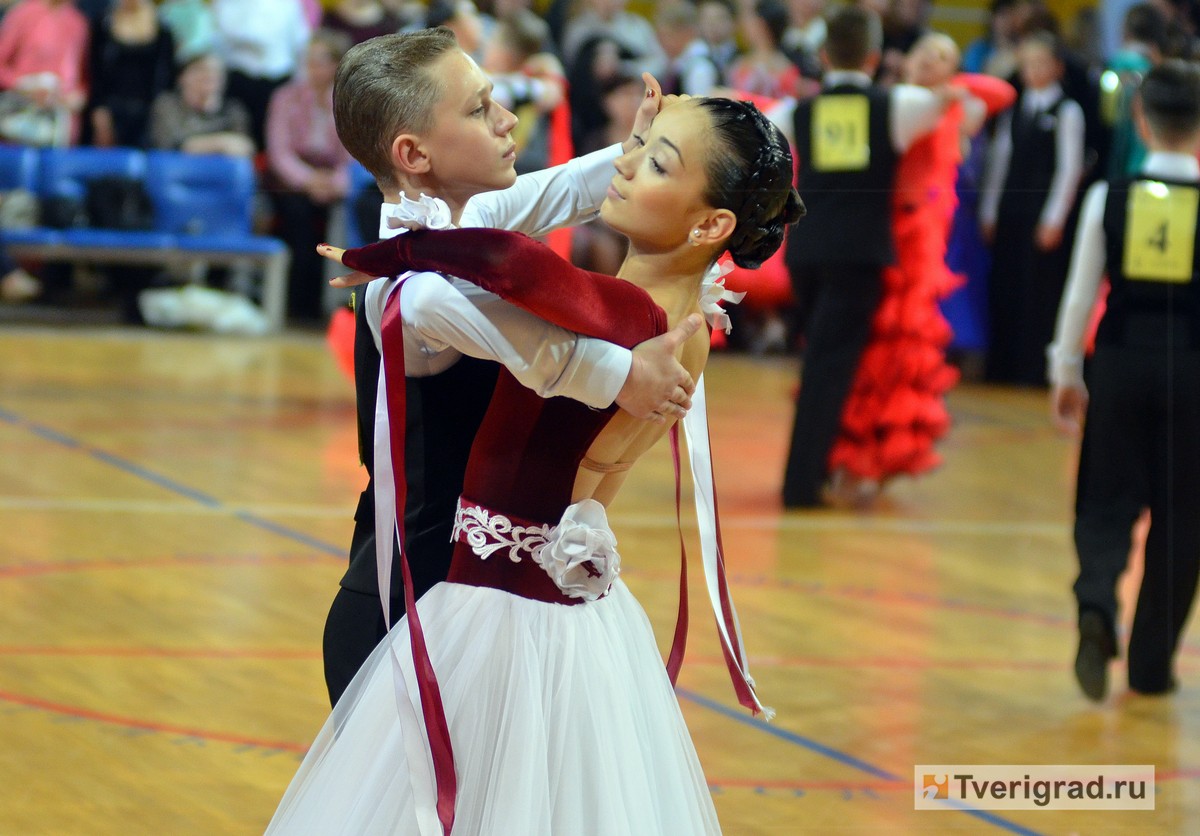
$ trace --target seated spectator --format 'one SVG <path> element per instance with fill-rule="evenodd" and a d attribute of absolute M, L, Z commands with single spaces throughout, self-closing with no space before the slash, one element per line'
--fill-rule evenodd
<path fill-rule="evenodd" d="M 174 86 L 174 42 L 169 30 L 160 23 L 155 5 L 151 0 L 116 0 L 110 12 L 93 31 L 91 50 L 91 145 L 145 147 L 150 139 L 148 133 L 150 108 L 156 97 Z"/>
<path fill-rule="evenodd" d="M 162 22 L 171 33 L 174 41 L 176 65 L 182 65 L 196 56 L 216 51 L 216 28 L 212 10 L 206 0 L 163 0 L 158 8 Z"/>
<path fill-rule="evenodd" d="M 250 135 L 250 118 L 243 104 L 225 97 L 225 71 L 222 62 L 214 54 L 205 54 L 194 58 L 181 68 L 177 81 L 177 90 L 161 93 L 152 104 L 150 127 L 152 147 L 198 154 L 222 154 L 232 156 L 254 156 L 255 147 Z"/>
<path fill-rule="evenodd" d="M 403 24 L 402 18 L 385 8 L 379 0 L 337 0 L 324 13 L 321 24 L 324 28 L 343 32 L 349 37 L 352 45 L 360 43 L 371 38 L 397 32 Z"/>
<path fill-rule="evenodd" d="M 79 116 L 86 99 L 84 68 L 89 32 L 87 20 L 69 0 L 21 0 L 0 20 L 0 90 L 12 91 L 33 106 L 61 110 L 66 124 L 66 140 L 73 142 L 78 138 Z"/>
<path fill-rule="evenodd" d="M 741 21 L 742 33 L 749 50 L 734 60 L 727 73 L 728 85 L 738 91 L 777 99 L 788 96 L 797 97 L 816 94 L 818 88 L 814 81 L 806 85 L 799 66 L 782 48 L 782 40 L 789 22 L 787 10 L 780 0 L 758 0 L 751 11 L 744 14 Z"/>
<path fill-rule="evenodd" d="M 722 74 L 711 54 L 709 46 L 698 34 L 696 9 L 689 3 L 679 3 L 663 7 L 655 17 L 656 32 L 668 58 L 667 72 L 661 80 L 663 95 L 679 94 L 706 96 L 716 87 L 721 84 Z"/>
<path fill-rule="evenodd" d="M 304 76 L 278 89 L 270 101 L 267 118 L 267 151 L 270 193 L 276 213 L 278 235 L 286 241 L 292 253 L 289 295 L 289 314 L 298 319 L 314 321 L 323 317 L 324 262 L 314 248 L 326 239 L 330 208 L 347 196 L 350 157 L 337 138 L 332 109 L 332 86 L 338 62 L 351 45 L 346 33 L 322 29 L 315 32 L 307 50 Z"/>

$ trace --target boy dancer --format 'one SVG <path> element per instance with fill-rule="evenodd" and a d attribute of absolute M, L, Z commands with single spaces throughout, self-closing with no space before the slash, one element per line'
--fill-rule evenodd
<path fill-rule="evenodd" d="M 1085 199 L 1053 343 L 1048 350 L 1053 412 L 1060 429 L 1077 432 L 1086 412 L 1077 485 L 1074 537 L 1081 571 L 1074 586 L 1079 610 L 1079 645 L 1074 668 L 1080 687 L 1091 700 L 1101 701 L 1108 691 L 1107 665 L 1116 654 L 1116 581 L 1125 567 L 1131 527 L 1144 505 L 1151 509 L 1151 524 L 1145 547 L 1145 568 L 1128 643 L 1129 688 L 1144 694 L 1162 694 L 1176 688 L 1172 662 L 1194 597 L 1200 561 L 1200 361 L 1200 248 L 1197 244 L 1197 207 L 1200 196 L 1200 69 L 1181 61 L 1170 61 L 1150 70 L 1140 87 L 1134 118 L 1149 153 L 1137 176 L 1093 184 Z M 1106 270 L 1111 287 L 1085 384 L 1082 360 L 1088 321 Z"/>
<path fill-rule="evenodd" d="M 415 598 L 446 577 L 452 550 L 450 534 L 469 450 L 492 393 L 499 359 L 521 382 L 545 396 L 564 395 L 599 408 L 614 402 L 635 416 L 659 420 L 682 413 L 690 404 L 691 379 L 674 358 L 674 349 L 700 326 L 692 321 L 629 352 L 606 343 L 575 337 L 459 280 L 426 273 L 411 276 L 402 290 L 407 381 L 407 500 L 403 513 Z M 491 84 L 445 29 L 376 38 L 354 47 L 341 61 L 334 87 L 335 124 L 344 147 L 375 175 L 385 198 L 380 235 L 396 235 L 407 220 L 430 226 L 495 226 L 537 235 L 555 227 L 593 218 L 602 200 L 621 146 L 615 146 L 557 168 L 516 179 L 513 167 L 515 146 L 509 135 L 517 119 L 490 99 Z M 373 485 L 369 484 L 359 500 L 349 566 L 327 620 L 324 642 L 326 681 L 334 704 L 388 627 L 383 618 L 376 576 Z M 359 309 L 355 353 L 360 449 L 372 449 L 380 359 L 377 338 Z M 631 148 L 657 111 L 661 94 L 648 80 L 647 100 L 626 146 Z M 392 571 L 392 620 L 404 613 L 399 571 Z M 450 348 L 450 344 L 472 346 L 470 357 Z M 371 456 L 362 457 L 372 478 Z"/>

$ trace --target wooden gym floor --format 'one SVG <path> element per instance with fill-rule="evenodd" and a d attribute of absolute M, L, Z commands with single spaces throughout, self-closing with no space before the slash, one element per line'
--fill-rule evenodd
<path fill-rule="evenodd" d="M 234 339 L 125 330 L 6 327 L 0 340 L 0 834 L 256 834 L 262 830 L 327 710 L 320 655 L 322 624 L 341 571 L 363 472 L 357 465 L 352 391 L 316 335 Z M 795 381 L 795 361 L 716 356 L 708 374 L 721 509 L 734 591 L 760 691 L 779 716 L 767 725 L 736 707 L 708 616 L 695 616 L 679 694 L 727 834 L 860 833 L 1198 833 L 1200 825 L 1200 647 L 1192 637 L 1180 653 L 1180 692 L 1156 699 L 1128 695 L 1119 663 L 1108 702 L 1093 706 L 1078 693 L 1070 669 L 1076 643 L 1070 586 L 1075 568 L 1069 533 L 1074 445 L 1052 433 L 1043 393 L 963 385 L 949 398 L 956 424 L 944 445 L 945 467 L 927 478 L 896 484 L 873 512 L 779 512 L 777 494 Z M 912 766 L 919 764 L 1155 764 L 1158 788 L 1153 812 L 913 811 Z M 664 445 L 641 464 L 612 511 L 629 580 L 667 644 L 674 612 L 677 557 L 669 457 Z"/>

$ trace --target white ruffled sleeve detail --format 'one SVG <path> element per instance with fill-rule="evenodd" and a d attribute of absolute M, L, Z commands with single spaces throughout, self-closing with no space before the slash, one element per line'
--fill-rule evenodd
<path fill-rule="evenodd" d="M 547 573 L 565 595 L 587 601 L 597 600 L 608 591 L 620 571 L 620 556 L 616 549 L 616 539 L 609 526 L 604 506 L 592 499 L 586 499 L 567 507 L 559 524 L 551 530 L 545 544 L 533 552 L 533 558 Z"/>
<path fill-rule="evenodd" d="M 415 201 L 402 192 L 400 202 L 394 205 L 386 220 L 387 228 L 405 230 L 405 223 L 416 223 L 428 229 L 442 229 L 453 228 L 450 209 L 447 203 L 439 198 L 427 196 L 422 192 Z"/>
<path fill-rule="evenodd" d="M 700 307 L 710 327 L 716 330 L 723 330 L 727 335 L 731 332 L 732 326 L 728 315 L 719 303 L 723 301 L 732 304 L 738 304 L 746 296 L 745 292 L 734 292 L 726 289 L 724 283 L 725 276 L 734 269 L 731 261 L 714 263 L 701 281 Z"/>

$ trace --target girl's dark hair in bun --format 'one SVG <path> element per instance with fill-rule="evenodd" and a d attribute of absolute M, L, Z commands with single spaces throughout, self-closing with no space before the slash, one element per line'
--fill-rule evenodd
<path fill-rule="evenodd" d="M 732 210 L 737 216 L 737 225 L 726 245 L 735 264 L 745 268 L 757 268 L 782 245 L 786 227 L 795 223 L 805 214 L 805 207 L 793 185 L 793 164 L 790 149 L 784 136 L 753 104 L 721 98 L 704 98 L 697 101 L 711 119 L 716 143 L 710 151 L 707 164 L 708 188 L 705 197 L 710 206 Z"/>

